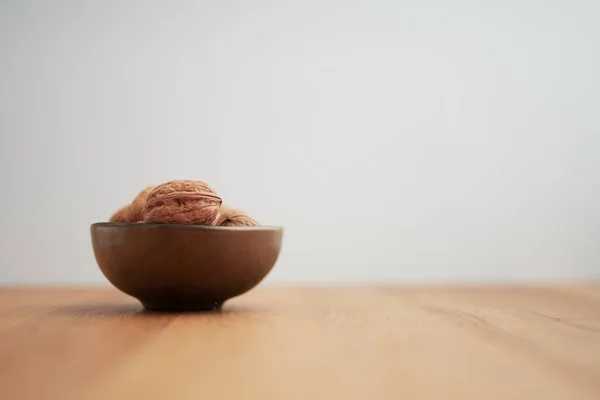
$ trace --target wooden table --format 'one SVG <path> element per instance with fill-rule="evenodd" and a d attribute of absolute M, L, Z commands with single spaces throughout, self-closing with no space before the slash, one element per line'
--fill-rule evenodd
<path fill-rule="evenodd" d="M 35 399 L 302 399 L 358 399 L 362 400 L 401 399 L 600 399 L 600 285 L 566 287 L 444 288 L 259 288 L 227 303 L 222 312 L 208 313 L 162 314 L 143 311 L 135 300 L 114 290 L 0 289 L 0 399 L 12 400 Z"/>

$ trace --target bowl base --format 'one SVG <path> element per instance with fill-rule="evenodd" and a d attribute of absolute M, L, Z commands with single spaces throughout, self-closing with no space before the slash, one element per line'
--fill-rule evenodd
<path fill-rule="evenodd" d="M 183 303 L 177 302 L 155 302 L 141 301 L 143 307 L 149 311 L 172 312 L 199 311 L 216 311 L 221 309 L 224 301 L 215 301 L 193 302 L 187 302 Z"/>

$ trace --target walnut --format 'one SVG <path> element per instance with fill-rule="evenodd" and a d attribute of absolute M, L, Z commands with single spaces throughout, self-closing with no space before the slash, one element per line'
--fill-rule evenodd
<path fill-rule="evenodd" d="M 219 210 L 219 214 L 215 220 L 213 225 L 222 226 L 258 226 L 259 224 L 256 220 L 251 217 L 241 210 L 234 209 L 228 206 L 223 204 Z"/>
<path fill-rule="evenodd" d="M 172 223 L 206 225 L 211 225 L 217 217 L 222 201 L 215 191 L 205 182 L 194 180 L 174 180 L 156 186 L 148 195 L 143 213 L 143 221 L 147 223 Z"/>
<path fill-rule="evenodd" d="M 142 222 L 143 218 L 143 211 L 146 204 L 146 200 L 149 194 L 156 186 L 149 186 L 144 189 L 138 193 L 138 194 L 131 203 L 123 207 L 113 214 L 109 220 L 109 222 L 118 222 L 135 223 Z"/>

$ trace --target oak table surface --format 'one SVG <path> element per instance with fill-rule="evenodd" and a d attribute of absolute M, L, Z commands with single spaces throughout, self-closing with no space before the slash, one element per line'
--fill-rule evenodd
<path fill-rule="evenodd" d="M 269 288 L 263 286 L 228 302 L 220 312 L 170 314 L 145 312 L 136 300 L 112 289 L 0 289 L 0 399 L 413 399 L 600 399 L 600 285 L 574 286 L 459 288 L 455 287 Z"/>

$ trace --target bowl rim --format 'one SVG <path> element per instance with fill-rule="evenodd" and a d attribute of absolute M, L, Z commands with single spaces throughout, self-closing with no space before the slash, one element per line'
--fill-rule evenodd
<path fill-rule="evenodd" d="M 105 227 L 125 228 L 144 229 L 177 229 L 196 230 L 219 231 L 282 231 L 284 227 L 278 226 L 261 225 L 253 226 L 219 226 L 201 225 L 187 224 L 165 223 L 138 223 L 116 222 L 97 222 L 91 224 L 90 228 Z"/>

